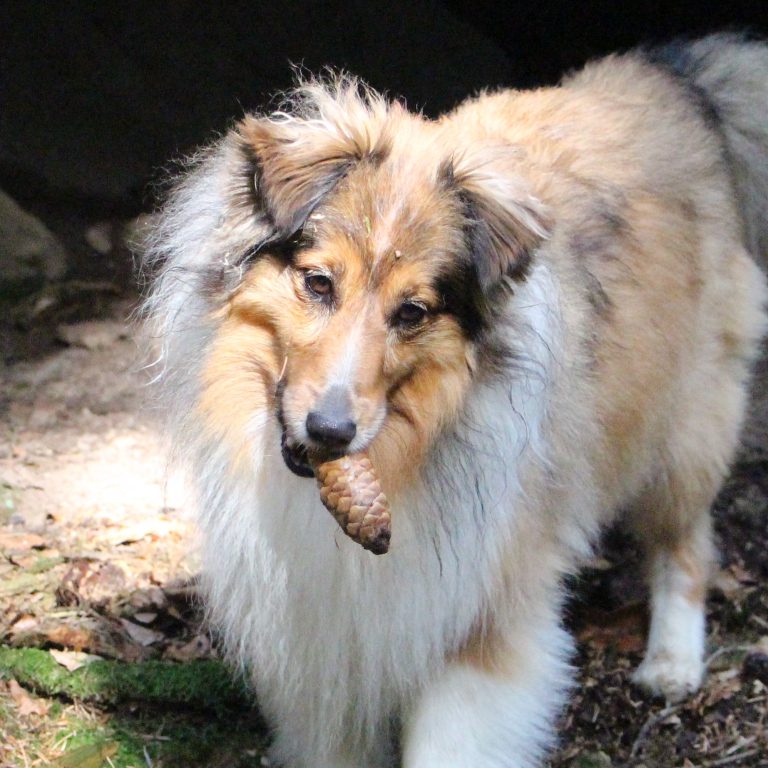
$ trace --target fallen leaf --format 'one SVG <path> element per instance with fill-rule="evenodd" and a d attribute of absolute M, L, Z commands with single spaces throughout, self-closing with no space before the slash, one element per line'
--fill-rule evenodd
<path fill-rule="evenodd" d="M 165 638 L 163 633 L 149 629 L 126 619 L 120 619 L 121 623 L 131 639 L 143 646 L 148 646 Z"/>
<path fill-rule="evenodd" d="M 138 612 L 133 615 L 134 619 L 140 623 L 145 625 L 150 624 L 155 621 L 158 615 L 157 612 Z"/>
<path fill-rule="evenodd" d="M 107 605 L 121 593 L 126 591 L 127 580 L 124 572 L 111 562 L 94 562 L 84 559 L 79 559 L 73 562 L 62 578 L 56 591 L 57 603 L 62 606 L 86 604 L 99 608 Z"/>
<path fill-rule="evenodd" d="M 155 541 L 159 539 L 178 539 L 182 534 L 182 527 L 177 521 L 155 518 L 148 518 L 129 527 L 121 527 L 108 533 L 107 540 L 113 545 L 121 545 L 139 541 L 145 538 Z"/>
<path fill-rule="evenodd" d="M 188 661 L 207 658 L 210 658 L 212 651 L 210 639 L 205 635 L 198 635 L 189 642 L 182 644 L 171 643 L 166 649 L 164 653 L 164 658 L 179 661 Z"/>
<path fill-rule="evenodd" d="M 10 628 L 9 633 L 12 639 L 21 634 L 32 632 L 38 628 L 38 620 L 31 615 L 25 614 L 12 624 Z"/>
<path fill-rule="evenodd" d="M 24 552 L 15 552 L 8 555 L 10 562 L 14 565 L 23 569 L 28 569 L 35 563 L 38 558 L 35 554 L 26 551 Z"/>
<path fill-rule="evenodd" d="M 46 715 L 50 707 L 50 703 L 44 700 L 32 696 L 23 688 L 19 684 L 14 678 L 9 681 L 9 692 L 12 699 L 18 708 L 18 711 L 21 716 L 38 715 Z"/>
<path fill-rule="evenodd" d="M 130 596 L 130 604 L 139 611 L 143 611 L 148 612 L 152 611 L 163 610 L 167 607 L 168 599 L 165 593 L 160 587 L 154 586 L 145 589 L 134 591 Z"/>
<path fill-rule="evenodd" d="M 19 554 L 12 554 L 8 557 L 13 564 L 34 574 L 45 572 L 64 562 L 64 558 L 57 554 L 53 556 L 46 554 L 55 550 L 45 550 L 45 553 L 31 552 L 27 552 Z"/>
<path fill-rule="evenodd" d="M 101 657 L 93 654 L 89 654 L 81 652 L 69 651 L 62 651 L 51 649 L 49 652 L 56 662 L 70 671 L 74 671 L 95 661 L 101 660 Z"/>
<path fill-rule="evenodd" d="M 640 652 L 644 648 L 647 623 L 647 610 L 645 604 L 635 603 L 612 611 L 605 611 L 598 609 L 591 609 L 585 612 L 585 624 L 577 631 L 576 636 L 579 642 L 588 643 L 596 647 L 604 648 L 612 646 L 622 653 Z"/>
<path fill-rule="evenodd" d="M 64 624 L 60 624 L 46 630 L 45 634 L 48 641 L 54 644 L 80 651 L 85 648 L 94 647 L 95 641 L 94 634 L 88 627 L 81 627 Z"/>
<path fill-rule="evenodd" d="M 46 545 L 45 540 L 37 534 L 21 531 L 0 531 L 0 549 L 8 553 L 20 553 L 28 551 L 32 549 L 43 549 Z"/>
<path fill-rule="evenodd" d="M 719 702 L 730 699 L 741 688 L 740 671 L 738 668 L 733 668 L 711 675 L 708 682 L 706 694 L 703 701 L 704 707 L 710 707 Z"/>

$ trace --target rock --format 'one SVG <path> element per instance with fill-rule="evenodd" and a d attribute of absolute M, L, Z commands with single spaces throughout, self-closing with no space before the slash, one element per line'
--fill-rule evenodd
<path fill-rule="evenodd" d="M 60 324 L 57 328 L 56 334 L 58 339 L 71 346 L 77 346 L 92 350 L 108 347 L 116 341 L 128 337 L 129 331 L 126 325 L 117 321 L 109 320 L 93 320 L 70 324 Z"/>
<path fill-rule="evenodd" d="M 42 287 L 46 282 L 60 279 L 64 274 L 66 267 L 66 252 L 55 236 L 36 218 L 24 210 L 8 195 L 0 190 L 0 298 L 16 298 L 30 293 Z"/>
<path fill-rule="evenodd" d="M 110 221 L 96 223 L 85 230 L 84 237 L 87 243 L 95 250 L 102 255 L 107 255 L 111 253 L 114 247 L 113 238 L 113 227 Z"/>

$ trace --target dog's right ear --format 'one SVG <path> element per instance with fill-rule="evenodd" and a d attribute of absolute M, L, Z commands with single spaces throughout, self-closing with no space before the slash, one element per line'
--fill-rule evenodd
<path fill-rule="evenodd" d="M 533 252 L 539 244 L 549 236 L 550 225 L 544 205 L 534 194 L 520 172 L 520 155 L 514 146 L 500 145 L 468 147 L 452 156 L 441 168 L 441 177 L 458 196 L 465 219 L 465 234 L 470 254 L 483 289 L 493 288 L 504 276 L 519 279 L 524 278 Z"/>
<path fill-rule="evenodd" d="M 299 108 L 292 114 L 279 112 L 269 117 L 246 117 L 239 125 L 237 130 L 244 153 L 252 160 L 252 182 L 257 207 L 274 227 L 276 239 L 290 237 L 301 227 L 317 204 L 357 162 L 367 157 L 381 156 L 386 150 L 386 141 L 383 135 L 386 115 L 393 107 L 377 94 L 364 89 L 357 81 L 343 79 L 329 87 L 318 83 L 305 84 L 295 95 L 300 99 Z"/>

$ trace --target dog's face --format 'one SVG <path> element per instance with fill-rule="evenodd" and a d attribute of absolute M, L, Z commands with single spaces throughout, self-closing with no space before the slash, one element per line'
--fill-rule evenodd
<path fill-rule="evenodd" d="M 269 221 L 275 232 L 249 255 L 242 284 L 228 299 L 204 376 L 203 402 L 210 419 L 232 421 L 225 409 L 237 409 L 243 427 L 260 410 L 273 414 L 282 428 L 282 456 L 293 473 L 311 476 L 308 453 L 321 460 L 369 448 L 383 481 L 391 488 L 407 479 L 443 426 L 456 416 L 480 363 L 492 348 L 493 296 L 504 276 L 523 279 L 530 248 L 544 232 L 540 213 L 527 198 L 510 200 L 510 189 L 499 186 L 489 164 L 498 148 L 479 156 L 447 151 L 438 126 L 389 106 L 387 113 L 364 112 L 353 126 L 307 120 L 276 121 L 248 118 L 238 127 L 244 153 L 253 160 L 253 209 Z"/>

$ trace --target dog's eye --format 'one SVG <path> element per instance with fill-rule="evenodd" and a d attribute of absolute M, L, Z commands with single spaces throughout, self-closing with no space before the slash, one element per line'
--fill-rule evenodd
<path fill-rule="evenodd" d="M 307 273 L 305 276 L 305 285 L 310 294 L 322 299 L 327 299 L 331 297 L 333 286 L 331 279 L 326 275 L 319 273 Z"/>
<path fill-rule="evenodd" d="M 410 300 L 402 303 L 394 315 L 394 321 L 396 325 L 403 327 L 412 327 L 417 325 L 427 316 L 427 308 L 420 303 Z"/>

